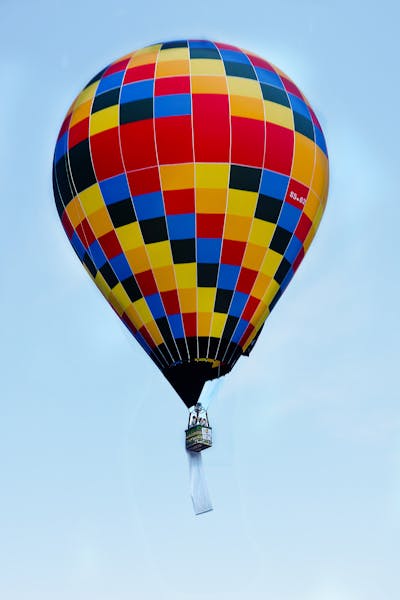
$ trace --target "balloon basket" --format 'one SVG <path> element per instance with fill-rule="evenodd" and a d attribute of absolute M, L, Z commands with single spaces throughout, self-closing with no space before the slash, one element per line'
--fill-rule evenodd
<path fill-rule="evenodd" d="M 193 452 L 199 452 L 212 446 L 212 428 L 200 425 L 196 425 L 186 430 L 186 450 Z"/>

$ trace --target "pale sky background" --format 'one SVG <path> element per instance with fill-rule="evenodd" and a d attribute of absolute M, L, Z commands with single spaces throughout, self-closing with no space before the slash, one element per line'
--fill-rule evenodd
<path fill-rule="evenodd" d="M 398 232 L 400 216 L 399 185 L 399 9 L 395 0 L 243 2 L 208 0 L 198 3 L 71 0 L 67 2 L 0 0 L 0 84 L 1 279 L 0 516 L 0 597 L 5 600 L 266 600 L 397 600 L 400 596 L 400 520 L 399 285 Z M 279 66 L 297 83 L 313 105 L 325 131 L 331 163 L 331 185 L 327 210 L 311 250 L 269 319 L 250 359 L 242 359 L 221 385 L 209 409 L 216 443 L 203 457 L 215 511 L 195 518 L 189 496 L 188 465 L 183 443 L 187 409 L 102 298 L 77 259 L 58 221 L 51 190 L 51 164 L 56 135 L 69 105 L 86 82 L 105 65 L 128 52 L 156 41 L 188 37 L 211 38 L 252 50 Z"/>

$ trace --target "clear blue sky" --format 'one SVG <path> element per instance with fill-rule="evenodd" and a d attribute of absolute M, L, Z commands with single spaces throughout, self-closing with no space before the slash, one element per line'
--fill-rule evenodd
<path fill-rule="evenodd" d="M 396 2 L 248 1 L 242 4 L 223 1 L 143 3 L 70 0 L 66 3 L 0 0 L 0 101 L 1 243 L 0 552 L 0 597 L 6 600 L 201 600 L 269 599 L 274 600 L 399 600 L 400 517 L 399 292 L 397 246 L 399 218 L 398 32 L 399 12 Z M 132 50 L 155 41 L 184 37 L 206 37 L 246 47 L 272 61 L 297 82 L 315 109 L 325 130 L 331 161 L 331 185 L 327 211 L 309 253 L 266 326 L 250 359 L 242 359 L 233 373 L 224 380 L 209 410 L 216 445 L 203 456 L 215 511 L 194 518 L 189 496 L 188 465 L 182 442 L 187 410 L 111 311 L 78 262 L 58 221 L 51 190 L 51 166 L 55 137 L 68 106 L 87 80 L 107 63 Z"/>

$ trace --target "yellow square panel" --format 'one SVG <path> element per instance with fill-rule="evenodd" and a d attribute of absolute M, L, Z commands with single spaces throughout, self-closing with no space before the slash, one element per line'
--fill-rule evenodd
<path fill-rule="evenodd" d="M 221 337 L 223 330 L 227 320 L 227 314 L 215 312 L 213 315 L 213 319 L 212 320 L 210 336 L 213 337 L 217 337 L 217 338 Z"/>
<path fill-rule="evenodd" d="M 253 217 L 255 213 L 258 199 L 258 194 L 259 193 L 233 189 L 229 189 L 228 198 L 227 213 L 236 215 L 240 216 L 244 216 Z"/>
<path fill-rule="evenodd" d="M 263 300 L 268 307 L 274 298 L 280 287 L 280 285 L 273 279 L 272 278 L 269 286 L 264 296 Z"/>
<path fill-rule="evenodd" d="M 190 189 L 194 187 L 194 163 L 184 163 L 186 164 L 168 165 L 163 165 L 159 167 L 162 188 L 164 191 L 171 190 Z"/>
<path fill-rule="evenodd" d="M 215 59 L 192 59 L 190 62 L 191 71 L 192 75 L 221 75 L 225 76 L 226 75 L 223 61 Z"/>
<path fill-rule="evenodd" d="M 123 287 L 121 283 L 118 283 L 113 289 L 109 297 L 109 301 L 115 309 L 120 317 L 121 317 L 127 308 L 131 303 L 130 299 Z"/>
<path fill-rule="evenodd" d="M 324 196 L 328 179 L 328 160 L 326 156 L 320 149 L 318 146 L 315 146 L 316 151 L 314 171 L 311 184 L 311 187 L 316 194 L 322 199 Z"/>
<path fill-rule="evenodd" d="M 295 131 L 295 138 L 294 153 L 291 177 L 307 186 L 310 186 L 314 165 L 315 150 L 316 146 L 312 140 Z"/>
<path fill-rule="evenodd" d="M 222 214 L 226 212 L 227 197 L 227 193 L 226 189 L 196 189 L 196 212 L 199 214 Z"/>
<path fill-rule="evenodd" d="M 248 243 L 244 254 L 243 261 L 243 267 L 251 269 L 258 270 L 262 263 L 266 252 L 266 248 L 255 244 Z"/>
<path fill-rule="evenodd" d="M 250 98 L 242 96 L 230 96 L 230 110 L 232 116 L 238 116 L 257 120 L 264 121 L 264 110 L 263 101 L 255 98 L 250 97 Z"/>
<path fill-rule="evenodd" d="M 146 325 L 146 327 L 148 331 L 156 345 L 163 343 L 164 339 L 163 339 L 155 321 L 149 321 Z"/>
<path fill-rule="evenodd" d="M 165 266 L 163 267 L 153 268 L 153 273 L 157 286 L 158 290 L 161 292 L 176 289 L 175 275 L 173 266 Z"/>
<path fill-rule="evenodd" d="M 178 293 L 181 312 L 184 313 L 193 313 L 197 311 L 197 290 L 194 288 L 190 288 L 188 289 L 178 289 Z"/>
<path fill-rule="evenodd" d="M 131 306 L 135 309 L 142 323 L 146 325 L 148 323 L 155 320 L 154 319 L 144 298 L 141 298 L 133 303 Z M 130 307 L 126 311 L 129 317 Z"/>
<path fill-rule="evenodd" d="M 156 77 L 167 77 L 183 75 L 190 75 L 190 65 L 189 60 L 177 60 L 175 61 L 158 62 L 156 69 Z"/>
<path fill-rule="evenodd" d="M 224 239 L 247 242 L 252 223 L 252 218 L 234 215 L 228 213 L 225 218 Z"/>
<path fill-rule="evenodd" d="M 151 269 L 145 248 L 146 247 L 142 246 L 137 248 L 125 251 L 125 254 L 128 262 L 132 269 L 133 273 L 140 273 Z"/>
<path fill-rule="evenodd" d="M 244 78 L 240 77 L 228 76 L 227 78 L 229 91 L 230 95 L 240 96 L 250 98 L 258 99 L 263 100 L 262 92 L 258 81 Z"/>
<path fill-rule="evenodd" d="M 162 267 L 164 266 L 173 265 L 173 260 L 170 246 L 170 242 L 168 240 L 166 241 L 158 242 L 154 243 L 146 244 L 146 248 L 148 253 L 149 260 L 152 268 Z"/>
<path fill-rule="evenodd" d="M 140 247 L 144 245 L 143 238 L 141 232 L 140 227 L 138 222 L 134 222 L 129 224 L 116 228 L 116 234 L 123 249 L 125 251 L 133 249 Z"/>
<path fill-rule="evenodd" d="M 188 47 L 182 47 L 180 48 L 169 48 L 161 50 L 158 55 L 157 62 L 160 63 L 167 61 L 172 61 L 189 60 L 189 51 Z"/>
<path fill-rule="evenodd" d="M 96 237 L 98 238 L 114 229 L 113 225 L 108 212 L 106 208 L 103 207 L 87 216 L 87 219 Z"/>
<path fill-rule="evenodd" d="M 282 255 L 278 253 L 273 250 L 269 249 L 264 259 L 261 269 L 263 273 L 273 278 L 282 260 Z"/>
<path fill-rule="evenodd" d="M 264 317 L 264 315 L 267 309 L 267 305 L 264 300 L 262 301 L 261 301 L 259 305 L 255 311 L 250 321 L 255 328 L 259 325 L 260 321 L 262 321 Z"/>
<path fill-rule="evenodd" d="M 196 263 L 188 263 L 184 264 L 175 264 L 175 273 L 178 290 L 180 288 L 196 288 L 197 284 L 197 272 Z"/>
<path fill-rule="evenodd" d="M 77 195 L 67 206 L 65 210 L 70 220 L 73 227 L 76 228 L 82 221 L 86 216 L 81 206 L 80 201 Z"/>
<path fill-rule="evenodd" d="M 281 105 L 270 101 L 264 101 L 265 111 L 265 117 L 267 122 L 270 122 L 293 130 L 294 128 L 293 114 L 290 108 Z"/>
<path fill-rule="evenodd" d="M 269 277 L 260 271 L 251 292 L 251 295 L 259 299 L 262 299 L 271 280 L 271 277 Z"/>
<path fill-rule="evenodd" d="M 316 227 L 313 225 L 310 229 L 303 243 L 304 252 L 308 252 L 307 251 L 315 235 L 316 231 Z"/>
<path fill-rule="evenodd" d="M 81 104 L 82 104 L 93 98 L 96 92 L 97 88 L 99 84 L 99 80 L 98 80 L 83 90 L 79 95 L 75 101 L 73 105 L 74 112 Z"/>
<path fill-rule="evenodd" d="M 126 308 L 125 313 L 133 325 L 138 329 L 143 325 L 143 324 L 142 320 L 137 311 L 134 304 L 132 303 Z"/>
<path fill-rule="evenodd" d="M 127 68 L 129 69 L 133 67 L 138 66 L 155 63 L 158 55 L 161 44 L 157 44 L 155 45 L 140 49 L 133 54 Z"/>
<path fill-rule="evenodd" d="M 200 311 L 197 316 L 197 332 L 198 336 L 204 337 L 208 337 L 210 333 L 211 322 L 212 318 L 212 313 L 210 312 L 205 313 Z"/>
<path fill-rule="evenodd" d="M 271 240 L 277 224 L 267 222 L 256 218 L 254 218 L 249 238 L 249 242 L 257 245 L 265 247 L 265 248 L 269 246 Z"/>
<path fill-rule="evenodd" d="M 86 102 L 83 103 L 76 108 L 73 113 L 71 117 L 70 126 L 71 127 L 86 118 L 89 117 L 91 109 L 92 101 L 91 99 Z"/>
<path fill-rule="evenodd" d="M 199 287 L 197 296 L 198 300 L 197 304 L 198 308 L 197 307 L 198 312 L 213 312 L 216 290 L 214 287 Z"/>
<path fill-rule="evenodd" d="M 204 189 L 227 189 L 229 181 L 230 169 L 230 165 L 226 163 L 196 163 L 195 167 L 196 169 L 196 187 Z"/>
<path fill-rule="evenodd" d="M 109 285 L 106 282 L 100 271 L 98 271 L 94 279 L 96 285 L 103 295 L 108 299 L 111 289 Z"/>
<path fill-rule="evenodd" d="M 119 105 L 114 105 L 101 110 L 96 112 L 91 115 L 89 126 L 90 128 L 90 135 L 94 135 L 103 131 L 113 128 L 118 127 L 119 123 Z"/>
<path fill-rule="evenodd" d="M 311 221 L 313 221 L 316 213 L 320 205 L 320 200 L 312 190 L 310 190 L 308 194 L 306 203 L 304 207 L 304 213 L 309 217 Z"/>
<path fill-rule="evenodd" d="M 100 189 L 97 183 L 79 193 L 79 198 L 83 209 L 87 216 L 102 208 L 104 208 L 104 200 Z"/>
<path fill-rule="evenodd" d="M 211 76 L 201 75 L 195 75 L 191 77 L 191 92 L 194 94 L 221 94 L 228 95 L 227 86 L 226 79 L 227 78 L 213 75 Z"/>

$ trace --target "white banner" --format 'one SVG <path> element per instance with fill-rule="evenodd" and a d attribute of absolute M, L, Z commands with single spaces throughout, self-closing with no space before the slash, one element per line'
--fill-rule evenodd
<path fill-rule="evenodd" d="M 203 468 L 201 452 L 192 452 L 188 451 L 189 469 L 191 494 L 194 511 L 196 515 L 204 513 L 213 510 L 213 507 L 211 502 Z"/>

